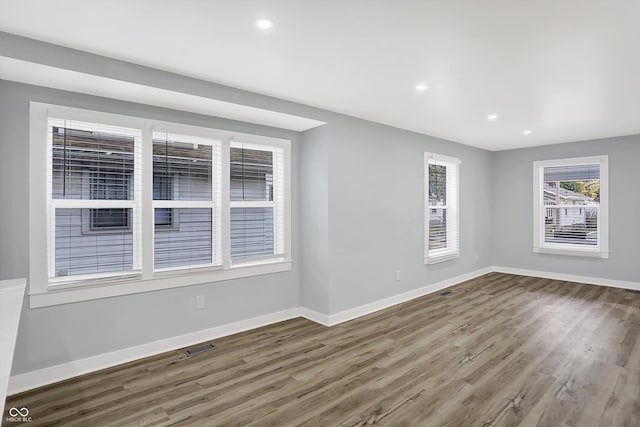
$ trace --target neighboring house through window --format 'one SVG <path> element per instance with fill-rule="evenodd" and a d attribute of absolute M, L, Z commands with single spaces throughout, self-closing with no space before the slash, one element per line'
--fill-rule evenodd
<path fill-rule="evenodd" d="M 154 174 L 153 179 L 153 200 L 171 200 L 173 196 L 174 177 L 163 174 Z M 174 226 L 175 216 L 174 209 L 168 208 L 156 208 L 154 211 L 154 224 L 156 228 L 170 228 Z"/>
<path fill-rule="evenodd" d="M 534 162 L 534 252 L 608 258 L 608 187 L 607 183 L 608 163 L 608 156 L 588 157 Z"/>
<path fill-rule="evenodd" d="M 431 264 L 452 259 L 459 256 L 458 207 L 458 183 L 459 159 L 451 157 L 425 153 L 424 165 L 425 187 L 425 264 Z"/>
<path fill-rule="evenodd" d="M 89 176 L 90 196 L 90 200 L 129 200 L 129 184 L 131 176 L 129 173 L 100 172 L 85 173 L 84 176 Z M 130 218 L 128 213 L 128 209 L 90 209 L 88 213 L 90 231 L 126 229 L 130 229 Z"/>

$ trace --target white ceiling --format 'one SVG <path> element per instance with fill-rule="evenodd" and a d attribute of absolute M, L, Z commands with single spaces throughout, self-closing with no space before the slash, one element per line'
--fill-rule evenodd
<path fill-rule="evenodd" d="M 149 0 L 124 1 L 104 0 L 0 0 L 0 30 L 273 96 L 491 150 L 495 150 L 640 133 L 640 1 L 634 0 L 503 0 L 373 0 L 171 1 Z M 275 24 L 268 30 L 258 29 L 255 22 L 265 17 Z M 417 92 L 414 87 L 423 81 L 430 86 L 426 92 Z M 495 122 L 486 119 L 492 112 L 500 116 Z M 531 135 L 522 135 L 524 129 L 532 130 Z"/>

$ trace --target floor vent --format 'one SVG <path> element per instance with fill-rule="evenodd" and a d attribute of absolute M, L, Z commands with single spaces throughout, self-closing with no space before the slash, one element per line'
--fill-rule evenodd
<path fill-rule="evenodd" d="M 190 349 L 186 351 L 187 355 L 190 356 L 194 356 L 215 348 L 215 344 L 208 343 L 208 344 L 193 348 Z"/>
<path fill-rule="evenodd" d="M 440 296 L 447 296 L 453 294 L 453 292 L 451 291 L 444 291 L 446 292 L 440 293 Z"/>

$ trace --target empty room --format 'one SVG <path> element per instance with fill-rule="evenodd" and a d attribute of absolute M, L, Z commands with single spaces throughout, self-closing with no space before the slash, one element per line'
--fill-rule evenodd
<path fill-rule="evenodd" d="M 630 0 L 238 0 L 93 0 L 0 0 L 0 425 L 7 426 L 604 426 L 640 426 L 640 197 L 640 1 Z"/>

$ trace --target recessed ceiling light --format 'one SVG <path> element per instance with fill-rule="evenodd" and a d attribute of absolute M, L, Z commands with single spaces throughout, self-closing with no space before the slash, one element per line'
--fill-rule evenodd
<path fill-rule="evenodd" d="M 525 135 L 528 135 L 532 133 L 532 130 L 527 129 L 522 132 L 524 136 Z"/>
<path fill-rule="evenodd" d="M 487 119 L 490 120 L 495 120 L 499 117 L 498 116 L 497 114 L 491 114 L 487 116 Z"/>
<path fill-rule="evenodd" d="M 263 29 L 267 29 L 271 28 L 273 24 L 272 21 L 268 20 L 260 20 L 256 22 L 258 27 Z"/>
<path fill-rule="evenodd" d="M 428 88 L 426 84 L 421 84 L 423 83 L 416 85 L 416 90 L 419 91 L 424 91 Z"/>

